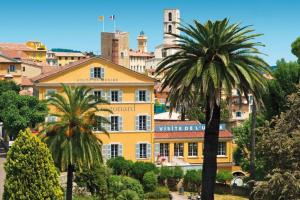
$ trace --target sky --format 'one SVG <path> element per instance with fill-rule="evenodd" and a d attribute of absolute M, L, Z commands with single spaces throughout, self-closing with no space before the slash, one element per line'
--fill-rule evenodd
<path fill-rule="evenodd" d="M 24 42 L 30 40 L 37 40 L 42 42 L 46 45 L 48 49 L 55 48 L 65 48 L 83 51 L 92 51 L 98 54 L 100 53 L 100 33 L 102 30 L 102 23 L 98 20 L 98 16 L 105 15 L 105 31 L 113 31 L 113 23 L 109 20 L 109 16 L 114 14 L 116 17 L 116 26 L 118 30 L 125 31 L 130 33 L 130 47 L 135 50 L 137 45 L 136 37 L 142 29 L 148 37 L 148 47 L 149 51 L 153 51 L 154 47 L 162 43 L 163 37 L 163 10 L 166 8 L 179 8 L 182 21 L 187 23 L 191 23 L 196 19 L 203 23 L 209 20 L 216 20 L 228 17 L 232 23 L 240 22 L 244 25 L 252 25 L 257 33 L 265 34 L 256 40 L 267 45 L 260 50 L 264 53 L 268 55 L 263 58 L 271 65 L 275 65 L 277 60 L 283 58 L 289 61 L 297 60 L 291 53 L 291 44 L 296 38 L 300 36 L 300 0 L 183 0 L 68 0 L 1 0 L 0 23 L 0 42 Z"/>

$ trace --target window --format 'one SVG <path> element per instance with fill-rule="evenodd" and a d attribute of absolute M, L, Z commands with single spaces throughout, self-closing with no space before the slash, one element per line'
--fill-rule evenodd
<path fill-rule="evenodd" d="M 123 60 L 124 56 L 124 52 L 121 52 L 121 57 Z"/>
<path fill-rule="evenodd" d="M 25 68 L 24 66 L 22 69 L 24 73 L 26 69 Z"/>
<path fill-rule="evenodd" d="M 220 156 L 226 156 L 226 142 L 219 142 L 218 145 L 218 150 L 217 155 Z"/>
<path fill-rule="evenodd" d="M 74 60 L 74 57 L 71 57 L 71 60 Z"/>
<path fill-rule="evenodd" d="M 65 57 L 65 60 L 68 60 L 68 57 Z"/>
<path fill-rule="evenodd" d="M 46 89 L 46 93 L 45 98 L 48 99 L 49 99 L 51 95 L 56 93 L 56 89 Z"/>
<path fill-rule="evenodd" d="M 112 144 L 110 145 L 111 147 L 111 158 L 114 158 L 119 156 L 118 153 L 119 149 L 119 145 L 117 144 Z"/>
<path fill-rule="evenodd" d="M 100 67 L 91 67 L 90 70 L 90 78 L 99 78 L 103 79 L 104 77 L 104 68 Z"/>
<path fill-rule="evenodd" d="M 56 120 L 56 116 L 47 116 L 45 121 L 49 123 L 57 121 Z"/>
<path fill-rule="evenodd" d="M 139 115 L 139 129 L 137 130 L 146 130 L 146 116 L 145 115 L 141 115 L 140 117 Z"/>
<path fill-rule="evenodd" d="M 170 11 L 168 14 L 168 20 L 171 21 L 172 21 L 172 13 Z"/>
<path fill-rule="evenodd" d="M 59 57 L 59 60 L 63 59 L 61 58 L 63 57 Z"/>
<path fill-rule="evenodd" d="M 111 116 L 111 131 L 119 131 L 120 130 L 119 123 L 119 116 Z"/>
<path fill-rule="evenodd" d="M 164 48 L 162 51 L 162 57 L 166 57 L 167 56 L 167 52 Z"/>
<path fill-rule="evenodd" d="M 147 144 L 145 143 L 140 143 L 139 146 L 139 158 L 147 158 Z"/>
<path fill-rule="evenodd" d="M 137 92 L 139 92 L 138 96 L 138 100 L 141 101 L 146 101 L 146 90 L 140 90 Z"/>
<path fill-rule="evenodd" d="M 94 78 L 101 78 L 101 68 L 95 67 L 94 70 Z"/>
<path fill-rule="evenodd" d="M 196 143 L 188 143 L 188 156 L 198 156 L 198 144 Z"/>
<path fill-rule="evenodd" d="M 9 72 L 15 72 L 16 70 L 16 69 L 15 65 L 10 65 L 9 68 Z"/>
<path fill-rule="evenodd" d="M 111 93 L 111 102 L 119 102 L 119 91 L 117 90 L 112 90 Z"/>
<path fill-rule="evenodd" d="M 242 112 L 241 111 L 237 111 L 236 113 L 236 117 L 242 117 Z"/>
<path fill-rule="evenodd" d="M 169 155 L 169 143 L 160 143 L 160 155 L 166 157 L 170 156 Z"/>
<path fill-rule="evenodd" d="M 183 157 L 184 147 L 183 143 L 174 143 L 174 156 L 177 157 Z"/>
<path fill-rule="evenodd" d="M 101 99 L 102 97 L 102 91 L 100 90 L 94 90 L 94 95 L 97 101 Z"/>
<path fill-rule="evenodd" d="M 168 25 L 168 33 L 172 33 L 172 25 Z"/>

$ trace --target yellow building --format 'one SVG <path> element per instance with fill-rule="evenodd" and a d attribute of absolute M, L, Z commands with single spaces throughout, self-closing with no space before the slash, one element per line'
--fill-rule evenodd
<path fill-rule="evenodd" d="M 78 52 L 51 52 L 54 53 L 54 56 L 56 60 L 58 66 L 64 66 L 73 62 L 75 62 L 82 59 L 86 58 L 86 55 L 82 54 L 84 53 Z"/>
<path fill-rule="evenodd" d="M 204 134 L 205 126 L 204 124 L 201 124 L 197 121 L 164 120 L 155 120 L 154 148 L 154 152 L 155 160 L 157 164 L 173 166 L 183 166 L 190 169 L 197 168 L 201 168 L 203 163 Z M 232 155 L 233 151 L 232 135 L 229 131 L 225 129 L 225 124 L 220 124 L 219 140 L 217 156 L 217 165 L 218 169 L 222 169 L 231 170 L 233 165 L 233 159 Z"/>
<path fill-rule="evenodd" d="M 110 105 L 103 106 L 113 111 L 113 114 L 103 113 L 111 121 L 111 125 L 106 127 L 109 133 L 109 136 L 95 129 L 95 133 L 103 141 L 103 154 L 106 159 L 118 156 L 122 156 L 133 161 L 140 160 L 153 162 L 153 147 L 154 125 L 153 116 L 154 118 L 154 79 L 150 78 L 145 75 L 135 72 L 129 69 L 111 62 L 102 58 L 96 57 L 78 61 L 34 78 L 35 86 L 38 90 L 40 99 L 45 99 L 51 92 L 61 92 L 61 83 L 72 85 L 84 85 L 93 88 L 94 94 L 102 97 L 108 100 Z M 54 117 L 49 116 L 47 120 L 55 120 Z"/>
<path fill-rule="evenodd" d="M 111 103 L 108 105 L 101 105 L 105 108 L 109 108 L 114 114 L 104 113 L 98 113 L 110 119 L 111 124 L 106 126 L 109 135 L 99 131 L 95 127 L 94 132 L 103 143 L 103 155 L 105 159 L 120 156 L 133 161 L 146 161 L 153 162 L 158 164 L 190 166 L 201 167 L 203 160 L 202 154 L 203 142 L 203 125 L 195 121 L 158 121 L 154 124 L 154 84 L 155 80 L 147 76 L 111 62 L 105 59 L 98 57 L 84 59 L 41 75 L 33 79 L 36 88 L 39 94 L 39 99 L 47 99 L 50 93 L 61 92 L 61 83 L 74 86 L 83 85 L 91 87 L 95 95 L 103 98 Z M 220 132 L 220 143 L 218 159 L 218 167 L 231 169 L 232 163 L 232 137 L 231 133 L 223 128 Z M 53 116 L 48 116 L 46 120 L 52 121 L 57 119 Z M 178 132 L 180 126 L 183 130 Z"/>
<path fill-rule="evenodd" d="M 13 80 L 17 83 L 19 84 L 21 83 L 22 75 L 21 62 L 17 60 L 9 58 L 5 56 L 0 54 L 0 79 L 3 80 Z"/>

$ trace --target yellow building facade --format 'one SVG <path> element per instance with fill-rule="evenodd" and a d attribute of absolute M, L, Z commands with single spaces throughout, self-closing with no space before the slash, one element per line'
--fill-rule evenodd
<path fill-rule="evenodd" d="M 133 161 L 140 160 L 153 162 L 153 147 L 154 125 L 153 116 L 154 118 L 154 79 L 148 77 L 144 75 L 101 58 L 88 58 L 65 66 L 46 74 L 38 76 L 34 80 L 36 88 L 39 94 L 39 99 L 46 99 L 49 94 L 53 92 L 61 92 L 61 83 L 69 85 L 83 85 L 91 87 L 95 95 L 100 96 L 111 103 L 108 105 L 101 105 L 105 108 L 110 108 L 114 114 L 104 113 L 98 113 L 108 118 L 112 124 L 106 127 L 109 133 L 109 135 L 103 133 L 95 128 L 94 132 L 103 143 L 103 155 L 105 159 L 118 156 L 122 156 Z M 49 120 L 57 120 L 49 116 Z"/>
<path fill-rule="evenodd" d="M 21 84 L 22 74 L 21 62 L 14 59 L 12 59 L 2 55 L 0 55 L 0 79 L 3 80 L 14 80 L 17 84 Z"/>
<path fill-rule="evenodd" d="M 28 48 L 28 50 L 24 50 L 25 54 L 27 55 L 29 59 L 40 62 L 46 62 L 46 53 L 47 49 L 45 45 L 43 43 L 36 41 L 29 41 L 25 43 Z"/>

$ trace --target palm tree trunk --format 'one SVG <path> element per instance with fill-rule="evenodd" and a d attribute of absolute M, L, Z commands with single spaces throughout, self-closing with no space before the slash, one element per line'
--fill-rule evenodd
<path fill-rule="evenodd" d="M 255 179 L 255 146 L 256 140 L 255 142 L 256 136 L 255 130 L 256 126 L 256 122 L 257 112 L 255 100 L 253 100 L 253 106 L 252 113 L 251 126 L 250 131 L 251 139 L 251 143 L 250 160 L 250 175 L 251 179 Z"/>
<path fill-rule="evenodd" d="M 73 173 L 74 169 L 73 165 L 70 164 L 68 167 L 67 174 L 67 189 L 66 196 L 66 200 L 72 200 L 72 196 L 73 182 Z"/>
<path fill-rule="evenodd" d="M 209 106 L 209 103 L 207 103 L 206 110 L 206 125 L 204 139 L 204 158 L 202 176 L 201 200 L 214 200 L 214 191 L 216 178 L 217 164 L 217 160 L 216 162 L 217 157 L 218 143 L 219 136 L 220 114 L 220 108 L 221 107 L 216 104 L 214 105 L 214 109 L 211 111 Z M 207 123 L 209 122 L 211 112 L 212 112 L 212 118 L 210 122 L 211 123 Z"/>

